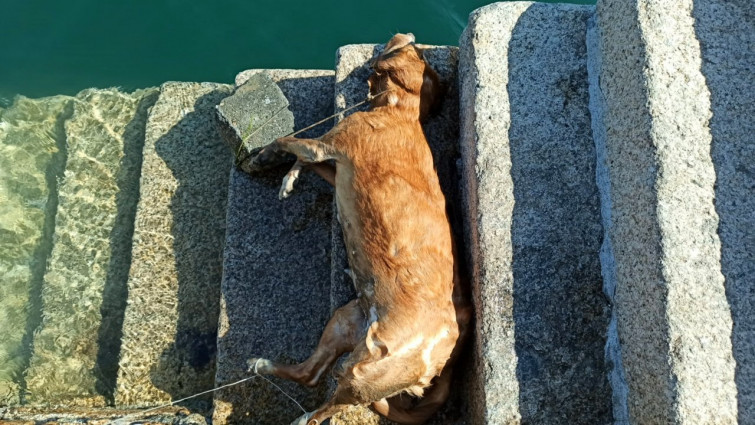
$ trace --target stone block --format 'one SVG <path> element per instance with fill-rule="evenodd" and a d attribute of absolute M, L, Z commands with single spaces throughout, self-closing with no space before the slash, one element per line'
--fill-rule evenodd
<path fill-rule="evenodd" d="M 604 357 L 610 306 L 602 292 L 601 265 L 598 253 L 602 236 L 599 196 L 595 178 L 596 156 L 590 125 L 585 33 L 593 8 L 585 6 L 518 2 L 493 4 L 474 11 L 460 41 L 461 54 L 459 67 L 463 199 L 467 253 L 470 264 L 476 319 L 476 333 L 470 413 L 473 423 L 504 424 L 532 423 L 547 424 L 578 423 L 608 424 L 612 422 L 610 390 Z"/>
<path fill-rule="evenodd" d="M 444 100 L 437 114 L 429 118 L 424 127 L 433 156 L 443 191 L 449 204 L 452 221 L 457 240 L 461 239 L 460 201 L 456 163 L 459 157 L 458 148 L 459 131 L 458 116 L 458 80 L 457 76 L 458 48 L 443 46 L 432 46 L 425 50 L 425 57 L 438 74 L 446 89 Z M 367 105 L 351 110 L 344 114 L 344 110 L 365 100 L 369 91 L 367 81 L 371 71 L 368 64 L 372 57 L 382 51 L 383 45 L 362 44 L 342 46 L 337 53 L 335 99 L 336 112 L 341 112 L 341 118 L 356 111 L 367 109 Z M 333 311 L 356 297 L 351 279 L 343 271 L 348 267 L 341 229 L 337 219 L 333 216 L 332 225 L 332 247 L 331 304 Z M 456 391 L 443 409 L 431 419 L 429 423 L 458 424 L 464 421 L 463 404 L 462 397 L 466 396 L 466 392 Z M 380 419 L 367 408 L 355 408 L 333 418 L 333 424 L 360 424 L 368 420 L 376 422 L 387 423 L 387 421 Z M 461 388 L 463 377 L 458 376 L 454 385 Z"/>
<path fill-rule="evenodd" d="M 694 0 L 691 6 L 695 35 L 700 44 L 702 63 L 700 68 L 710 93 L 711 113 L 709 127 L 712 139 L 712 158 L 715 171 L 715 207 L 719 218 L 718 233 L 721 244 L 721 270 L 725 278 L 726 294 L 731 310 L 733 325 L 732 340 L 737 392 L 738 418 L 739 424 L 755 424 L 755 289 L 755 195 L 755 95 L 755 7 L 748 1 Z"/>
<path fill-rule="evenodd" d="M 25 376 L 28 403 L 91 406 L 103 406 L 112 395 L 115 375 L 118 335 L 113 335 L 117 308 L 122 313 L 122 292 L 114 293 L 114 287 L 123 287 L 128 269 L 134 207 L 136 203 L 141 153 L 147 109 L 154 100 L 157 90 L 147 90 L 126 94 L 114 89 L 100 90 L 92 89 L 78 94 L 73 105 L 73 116 L 65 124 L 67 160 L 58 190 L 58 202 L 52 251 L 48 260 L 42 291 L 42 322 L 34 334 L 32 359 Z"/>
<path fill-rule="evenodd" d="M 306 359 L 314 349 L 330 315 L 330 229 L 332 190 L 326 182 L 311 172 L 303 172 L 291 196 L 283 200 L 278 200 L 278 191 L 287 166 L 252 177 L 236 168 L 231 170 L 230 181 L 220 323 L 218 335 L 218 360 L 216 384 L 222 385 L 248 376 L 246 360 L 251 357 L 261 356 L 285 363 L 294 363 Z M 234 121 L 233 116 L 263 115 L 290 102 L 290 112 L 284 127 L 262 126 L 252 142 L 263 145 L 293 130 L 302 128 L 333 113 L 333 72 L 324 71 L 250 70 L 239 75 L 237 93 L 219 106 L 219 112 L 227 116 L 220 125 Z M 287 423 L 302 414 L 295 404 L 271 384 L 259 379 L 215 393 L 214 424 L 249 424 Z M 304 388 L 294 383 L 271 378 L 308 410 L 313 410 L 325 401 L 326 387 L 322 385 L 314 389 Z M 261 94 L 245 89 L 246 84 L 252 83 L 263 73 L 277 83 L 285 98 L 261 106 L 253 99 Z M 330 123 L 312 130 L 320 135 L 329 129 Z M 226 129 L 223 133 L 231 135 L 238 130 Z"/>
<path fill-rule="evenodd" d="M 272 79 L 263 72 L 252 76 L 243 84 L 237 87 L 233 95 L 223 99 L 217 107 L 217 117 L 219 121 L 219 128 L 222 133 L 234 156 L 235 165 L 243 171 L 249 173 L 254 148 L 260 147 L 270 142 L 268 139 L 271 134 L 277 137 L 288 135 L 293 127 L 293 114 L 288 108 L 288 101 Z M 293 155 L 289 155 L 292 164 L 294 160 Z"/>
<path fill-rule="evenodd" d="M 738 338 L 732 335 L 732 308 L 727 298 L 721 259 L 722 247 L 720 234 L 737 244 L 736 219 L 721 224 L 717 210 L 736 197 L 747 198 L 745 187 L 723 180 L 723 187 L 716 184 L 717 165 L 712 157 L 711 99 L 716 97 L 706 80 L 697 30 L 711 30 L 711 22 L 698 28 L 692 10 L 719 2 L 689 0 L 671 3 L 659 0 L 633 2 L 607 0 L 597 3 L 595 42 L 600 57 L 594 62 L 597 103 L 603 110 L 593 115 L 597 149 L 601 156 L 599 178 L 606 214 L 606 272 L 612 280 L 608 293 L 616 312 L 616 327 L 626 387 L 618 394 L 625 399 L 613 401 L 627 410 L 621 419 L 630 423 L 737 424 L 737 389 L 732 344 Z M 719 147 L 741 149 L 744 126 L 721 124 L 739 134 L 731 139 L 721 136 Z M 729 56 L 711 51 L 713 62 Z M 741 258 L 731 270 L 741 270 Z M 751 74 L 741 63 L 740 72 Z M 722 151 L 712 150 L 719 160 Z M 728 282 L 737 287 L 736 278 Z"/>
<path fill-rule="evenodd" d="M 128 277 L 128 293 L 114 402 L 120 406 L 146 406 L 160 404 L 210 389 L 214 386 L 217 326 L 220 307 L 220 286 L 222 274 L 222 256 L 225 236 L 228 177 L 232 164 L 232 155 L 221 139 L 215 123 L 215 106 L 233 90 L 230 85 L 211 83 L 186 83 L 171 82 L 161 85 L 159 98 L 150 111 L 146 129 L 139 197 L 135 219 L 130 271 Z M 210 409 L 211 395 L 188 402 L 194 409 Z"/>
<path fill-rule="evenodd" d="M 46 262 L 52 248 L 52 234 L 57 206 L 57 179 L 61 176 L 65 162 L 65 135 L 64 122 L 71 116 L 73 99 L 67 96 L 59 96 L 35 100 L 18 96 L 8 108 L 0 111 L 0 283 L 0 327 L 3 335 L 0 341 L 0 406 L 19 404 L 23 374 L 30 359 L 30 343 L 33 330 L 39 325 L 42 283 Z"/>

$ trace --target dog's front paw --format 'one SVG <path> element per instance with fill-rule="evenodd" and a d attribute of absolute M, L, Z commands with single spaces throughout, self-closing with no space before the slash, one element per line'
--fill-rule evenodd
<path fill-rule="evenodd" d="M 274 142 L 266 146 L 253 149 L 250 153 L 248 161 L 242 164 L 242 168 L 249 172 L 260 172 L 277 166 L 295 161 L 295 156 L 282 150 L 278 143 Z"/>
<path fill-rule="evenodd" d="M 279 199 L 284 199 L 290 196 L 291 193 L 293 192 L 294 184 L 298 179 L 301 170 L 303 166 L 302 163 L 297 161 L 294 165 L 284 177 L 282 183 L 279 193 Z"/>

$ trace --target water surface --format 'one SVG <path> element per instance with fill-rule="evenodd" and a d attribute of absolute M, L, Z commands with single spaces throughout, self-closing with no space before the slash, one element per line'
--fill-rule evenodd
<path fill-rule="evenodd" d="M 60 2 L 40 0 L 0 0 L 0 36 L 4 42 L 0 54 L 0 107 L 7 106 L 14 94 L 36 97 L 58 94 L 74 94 L 85 88 L 118 86 L 128 90 L 157 85 L 167 80 L 231 82 L 238 71 L 251 68 L 333 69 L 335 49 L 344 44 L 385 42 L 395 32 L 413 32 L 421 43 L 456 45 L 471 11 L 490 2 L 485 0 L 423 0 L 411 1 L 389 0 L 366 2 L 290 0 L 222 0 L 210 1 L 154 0 L 112 1 L 83 0 Z M 594 4 L 595 0 L 575 0 L 571 3 Z"/>

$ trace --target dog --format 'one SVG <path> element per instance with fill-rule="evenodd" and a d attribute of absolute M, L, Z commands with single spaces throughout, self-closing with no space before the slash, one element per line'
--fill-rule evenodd
<path fill-rule="evenodd" d="M 310 386 L 315 386 L 343 353 L 351 353 L 336 373 L 337 387 L 332 397 L 321 407 L 295 420 L 293 424 L 318 425 L 350 405 L 366 405 L 382 416 L 401 424 L 418 424 L 427 420 L 445 401 L 449 394 L 453 363 L 459 353 L 471 316 L 471 308 L 461 284 L 458 263 L 444 196 L 421 123 L 440 100 L 442 89 L 438 76 L 423 57 L 424 46 L 416 44 L 413 34 L 397 34 L 390 39 L 382 53 L 371 61 L 372 74 L 369 78 L 370 110 L 350 115 L 318 139 L 280 138 L 258 150 L 252 160 L 252 170 L 261 171 L 276 165 L 287 154 L 295 154 L 297 161 L 285 177 L 279 194 L 281 198 L 289 196 L 302 168 L 310 168 L 334 186 L 338 216 L 343 232 L 350 267 L 348 271 L 359 296 L 337 310 L 328 323 L 314 353 L 305 361 L 296 365 L 282 365 L 260 358 L 249 359 L 249 365 L 256 373 L 273 375 Z"/>

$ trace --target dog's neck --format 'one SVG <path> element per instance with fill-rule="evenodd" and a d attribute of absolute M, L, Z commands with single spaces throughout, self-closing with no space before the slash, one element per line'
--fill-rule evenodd
<path fill-rule="evenodd" d="M 415 117 L 419 120 L 423 120 L 427 114 L 421 106 L 421 99 L 419 95 L 411 93 L 397 87 L 393 88 L 375 97 L 371 100 L 371 105 L 373 109 L 382 108 L 396 112 L 407 117 Z"/>

